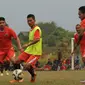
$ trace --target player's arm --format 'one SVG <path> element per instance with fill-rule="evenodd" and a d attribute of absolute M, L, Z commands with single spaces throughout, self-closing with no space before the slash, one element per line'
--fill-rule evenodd
<path fill-rule="evenodd" d="M 81 32 L 80 37 L 84 31 L 85 33 L 85 20 L 81 22 L 83 23 L 79 24 L 81 25 Z"/>
<path fill-rule="evenodd" d="M 22 53 L 23 50 L 19 39 L 15 32 L 11 29 L 10 28 L 10 33 L 12 38 L 15 39 L 18 46 L 18 48 Z"/>
<path fill-rule="evenodd" d="M 16 40 L 18 47 L 18 49 L 22 52 L 23 51 L 20 41 L 20 39 L 18 37 L 14 40 Z"/>
<path fill-rule="evenodd" d="M 39 43 L 40 38 L 40 34 L 39 30 L 35 30 L 37 31 L 34 33 L 34 40 L 33 40 L 28 43 L 23 45 L 24 49 L 25 48 L 29 46 L 37 43 L 38 41 Z"/>
<path fill-rule="evenodd" d="M 72 53 L 70 54 L 74 54 L 78 46 L 78 43 L 77 45 L 78 41 L 78 37 L 77 39 L 76 35 L 74 35 L 74 48 Z"/>
<path fill-rule="evenodd" d="M 37 43 L 40 39 L 36 39 L 28 43 L 23 45 L 22 47 L 25 48 L 29 46 Z"/>
<path fill-rule="evenodd" d="M 78 46 L 77 43 L 74 43 L 74 48 L 72 54 L 74 54 Z"/>

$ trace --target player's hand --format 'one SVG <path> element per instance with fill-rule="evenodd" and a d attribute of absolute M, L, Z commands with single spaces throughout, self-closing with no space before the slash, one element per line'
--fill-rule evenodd
<path fill-rule="evenodd" d="M 25 44 L 21 47 L 25 48 L 28 47 L 28 44 Z"/>

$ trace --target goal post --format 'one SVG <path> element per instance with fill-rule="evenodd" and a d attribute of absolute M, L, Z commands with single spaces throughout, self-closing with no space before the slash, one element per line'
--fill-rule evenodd
<path fill-rule="evenodd" d="M 74 53 L 71 57 L 71 70 L 74 70 Z M 71 38 L 71 54 L 73 52 L 74 48 L 74 38 Z"/>

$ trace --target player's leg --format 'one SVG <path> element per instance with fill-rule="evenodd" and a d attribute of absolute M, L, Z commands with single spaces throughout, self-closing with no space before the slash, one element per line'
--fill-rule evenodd
<path fill-rule="evenodd" d="M 5 52 L 1 51 L 0 52 L 0 66 L 1 76 L 3 76 L 3 72 L 4 68 L 3 64 L 4 64 Z"/>
<path fill-rule="evenodd" d="M 15 69 L 20 69 L 20 63 L 22 63 L 22 62 L 27 60 L 28 58 L 28 54 L 27 54 L 24 52 L 19 55 L 17 60 L 15 61 L 14 65 Z M 13 80 L 10 81 L 10 83 L 19 82 L 23 82 L 23 79 L 22 79 L 18 81 L 13 79 Z"/>
<path fill-rule="evenodd" d="M 24 67 L 25 70 L 29 70 L 28 71 L 31 75 L 31 82 L 33 80 L 34 82 L 35 78 L 36 74 L 35 75 L 34 67 L 36 63 L 36 61 L 37 61 L 39 57 L 35 58 L 37 57 L 31 55 L 24 52 L 22 53 L 18 56 L 18 61 L 17 59 L 16 63 L 21 63 L 21 61 L 27 62 L 26 63 L 26 65 Z"/>
<path fill-rule="evenodd" d="M 83 65 L 85 70 L 85 57 L 82 57 Z"/>
<path fill-rule="evenodd" d="M 25 62 L 27 62 L 25 66 L 25 67 L 31 75 L 31 82 L 35 82 L 36 74 L 35 69 L 35 65 L 38 60 L 40 56 L 37 56 L 31 55 L 27 61 Z"/>
<path fill-rule="evenodd" d="M 15 63 L 16 64 L 20 64 L 24 62 L 26 62 L 26 61 L 29 57 L 30 55 L 24 52 L 22 52 L 18 57 L 18 58 Z M 19 69 L 19 68 L 20 67 L 16 68 Z"/>
<path fill-rule="evenodd" d="M 13 63 L 15 62 L 15 53 L 13 48 L 9 49 L 9 50 L 7 54 L 7 58 L 5 58 Z"/>
<path fill-rule="evenodd" d="M 15 53 L 13 48 L 9 50 L 7 56 L 7 60 L 8 58 L 10 62 L 11 61 L 14 67 L 14 69 L 20 68 L 20 65 L 18 64 L 16 64 Z"/>
<path fill-rule="evenodd" d="M 2 62 L 1 64 L 0 62 L 0 70 L 1 74 L 0 75 L 3 76 L 4 67 Z"/>
<path fill-rule="evenodd" d="M 85 70 L 85 51 L 83 51 L 85 50 L 81 51 L 82 56 L 82 60 L 84 67 Z M 85 84 L 85 80 L 83 80 L 79 82 L 83 83 L 81 84 Z"/>
<path fill-rule="evenodd" d="M 12 62 L 14 69 L 20 68 L 20 65 L 18 64 L 16 64 L 15 55 L 14 49 L 10 49 L 7 54 L 7 58 L 10 59 L 8 60 Z M 10 83 L 18 82 L 18 81 L 13 79 L 13 80 L 10 81 Z"/>
<path fill-rule="evenodd" d="M 85 51 L 83 51 L 81 52 L 82 56 L 82 60 L 84 67 L 85 70 Z"/>
<path fill-rule="evenodd" d="M 6 73 L 7 77 L 9 75 L 9 71 L 8 73 L 10 65 L 10 61 L 6 60 L 4 63 L 4 69 Z"/>

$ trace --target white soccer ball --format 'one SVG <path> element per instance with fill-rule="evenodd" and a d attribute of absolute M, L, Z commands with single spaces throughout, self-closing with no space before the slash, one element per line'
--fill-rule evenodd
<path fill-rule="evenodd" d="M 23 79 L 23 71 L 21 69 L 18 69 L 14 70 L 12 74 L 14 79 L 17 80 Z"/>

